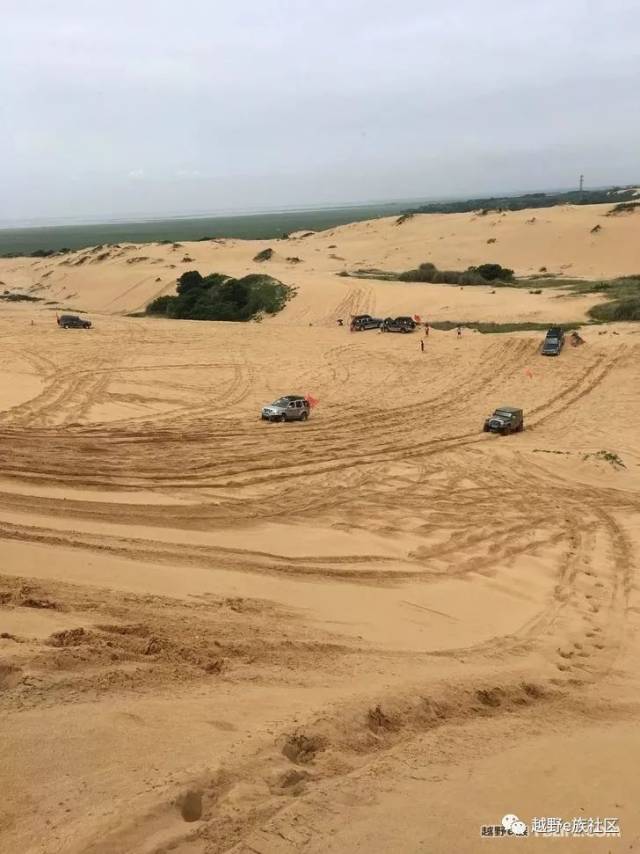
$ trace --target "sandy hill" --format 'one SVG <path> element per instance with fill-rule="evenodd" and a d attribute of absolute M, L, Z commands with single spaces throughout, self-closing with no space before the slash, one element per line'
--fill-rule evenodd
<path fill-rule="evenodd" d="M 97 314 L 92 331 L 58 329 L 48 303 L 0 303 L 0 847 L 6 854 L 352 854 L 478 854 L 481 825 L 499 825 L 505 814 L 516 814 L 532 828 L 533 817 L 618 818 L 623 838 L 512 843 L 532 851 L 630 851 L 640 838 L 636 761 L 640 750 L 640 328 L 637 323 L 587 327 L 584 344 L 551 359 L 539 354 L 540 335 L 432 331 L 430 335 L 352 334 L 333 320 L 358 308 L 480 318 L 575 317 L 586 301 L 512 289 L 464 288 L 341 279 L 335 272 L 360 266 L 398 269 L 429 259 L 446 268 L 495 259 L 523 273 L 543 267 L 596 276 L 639 271 L 634 233 L 640 217 L 610 218 L 603 209 L 555 209 L 528 214 L 416 217 L 399 226 L 386 219 L 285 241 L 95 248 L 60 259 L 3 261 L 0 280 Z M 177 274 L 193 267 L 237 274 L 261 268 L 299 286 L 299 295 L 282 315 L 261 324 L 203 323 L 122 316 L 173 286 Z M 320 401 L 306 424 L 269 424 L 259 419 L 261 405 L 289 392 L 311 393 Z M 483 433 L 483 418 L 501 404 L 524 408 L 525 431 L 505 437 Z M 258 266 L 251 258 L 269 244 L 275 258 Z"/>
<path fill-rule="evenodd" d="M 577 207 L 567 206 L 508 213 L 417 215 L 399 225 L 394 217 L 341 226 L 321 233 L 300 233 L 287 240 L 257 241 L 226 240 L 159 245 L 153 244 L 96 247 L 53 259 L 0 260 L 0 279 L 8 289 L 21 289 L 67 307 L 116 314 L 142 310 L 156 296 L 174 291 L 176 278 L 186 269 L 241 275 L 261 269 L 299 288 L 299 295 L 275 322 L 329 324 L 350 313 L 415 313 L 439 319 L 578 320 L 593 299 L 557 300 L 557 293 L 534 296 L 512 291 L 501 291 L 498 300 L 484 287 L 462 297 L 454 288 L 339 278 L 338 272 L 362 268 L 401 271 L 430 260 L 441 269 L 465 269 L 469 266 L 493 261 L 514 269 L 518 275 L 536 274 L 543 267 L 552 274 L 587 278 L 612 277 L 640 271 L 640 212 L 610 217 L 611 205 Z M 271 260 L 261 263 L 252 261 L 256 254 L 269 246 L 275 251 Z"/>

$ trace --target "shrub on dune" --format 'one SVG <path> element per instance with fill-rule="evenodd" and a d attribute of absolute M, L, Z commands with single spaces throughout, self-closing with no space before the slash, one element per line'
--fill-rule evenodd
<path fill-rule="evenodd" d="M 286 304 L 295 294 L 295 289 L 265 274 L 251 274 L 239 279 L 216 273 L 203 277 L 197 270 L 184 273 L 177 281 L 177 296 L 162 295 L 150 303 L 146 310 L 148 314 L 180 319 L 229 321 L 239 322 L 257 319 L 265 314 L 272 315 L 282 310 Z"/>
<path fill-rule="evenodd" d="M 485 285 L 491 282 L 512 282 L 514 277 L 514 271 L 496 264 L 484 264 L 477 267 L 469 267 L 466 271 L 440 270 L 431 262 L 425 262 L 416 269 L 401 273 L 398 277 L 399 281 L 465 285 Z"/>
<path fill-rule="evenodd" d="M 592 306 L 588 311 L 589 316 L 595 320 L 607 322 L 636 321 L 640 321 L 640 296 L 634 296 Z"/>

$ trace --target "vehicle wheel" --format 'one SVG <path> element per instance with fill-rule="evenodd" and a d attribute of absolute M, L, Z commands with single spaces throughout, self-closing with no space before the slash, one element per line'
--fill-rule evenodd
<path fill-rule="evenodd" d="M 489 432 L 489 428 L 486 426 L 483 427 L 483 432 Z"/>
<path fill-rule="evenodd" d="M 63 330 L 64 328 L 65 330 L 69 328 L 68 324 L 63 324 L 62 326 Z"/>

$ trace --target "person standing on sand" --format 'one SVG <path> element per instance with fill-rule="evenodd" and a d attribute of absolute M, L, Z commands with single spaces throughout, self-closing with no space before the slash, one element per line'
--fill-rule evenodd
<path fill-rule="evenodd" d="M 420 340 L 421 352 L 423 353 L 425 352 L 424 339 L 422 339 Z"/>
<path fill-rule="evenodd" d="M 428 322 L 425 322 L 425 329 L 424 333 L 425 337 L 428 337 L 429 335 L 429 326 Z"/>
<path fill-rule="evenodd" d="M 462 328 L 463 327 L 459 326 L 457 328 L 457 337 L 460 338 L 461 338 L 462 334 Z"/>

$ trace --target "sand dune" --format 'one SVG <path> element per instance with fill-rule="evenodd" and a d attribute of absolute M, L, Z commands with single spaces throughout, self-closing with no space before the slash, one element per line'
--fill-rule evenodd
<path fill-rule="evenodd" d="M 640 269 L 640 213 L 609 216 L 610 204 L 486 214 L 418 215 L 397 226 L 395 217 L 353 224 L 306 236 L 304 232 L 287 240 L 257 241 L 224 240 L 162 245 L 152 244 L 99 247 L 52 259 L 0 259 L 0 280 L 5 288 L 26 291 L 64 306 L 115 315 L 142 310 L 155 296 L 174 292 L 176 278 L 187 269 L 241 275 L 261 269 L 299 288 L 300 296 L 273 322 L 329 324 L 350 312 L 412 312 L 435 315 L 439 319 L 578 320 L 592 301 L 576 297 L 562 299 L 558 293 L 533 295 L 521 291 L 501 290 L 499 300 L 486 288 L 474 288 L 471 295 L 448 287 L 403 284 L 339 278 L 338 272 L 364 267 L 399 272 L 430 260 L 440 268 L 462 270 L 481 263 L 497 262 L 514 269 L 518 275 L 533 275 L 543 267 L 552 274 L 570 277 L 596 278 L 638 273 Z M 263 264 L 252 261 L 256 254 L 267 247 L 274 248 L 274 257 Z"/>
<path fill-rule="evenodd" d="M 593 301 L 511 291 L 344 280 L 333 274 L 345 266 L 405 267 L 430 258 L 444 268 L 495 259 L 523 273 L 543 265 L 587 276 L 635 272 L 634 218 L 605 218 L 598 207 L 493 216 L 417 217 L 398 227 L 388 219 L 279 243 L 267 270 L 300 288 L 284 315 L 262 324 L 208 324 L 122 317 L 172 285 L 177 271 L 192 267 L 238 273 L 256 269 L 250 258 L 265 244 L 232 242 L 124 249 L 124 255 L 73 267 L 49 260 L 2 261 L 4 286 L 29 288 L 40 282 L 47 300 L 63 298 L 96 314 L 92 331 L 57 329 L 47 304 L 0 305 L 0 786 L 0 852 L 50 854 L 266 852 L 476 852 L 482 824 L 499 823 L 502 816 L 617 816 L 624 836 L 603 842 L 608 851 L 629 850 L 640 834 L 635 797 L 638 703 L 638 555 L 640 551 L 640 336 L 632 323 L 585 330 L 586 345 L 543 360 L 536 334 L 430 333 L 423 356 L 417 335 L 351 334 L 334 321 L 351 310 L 410 311 L 476 319 L 576 318 Z M 312 393 L 320 401 L 308 424 L 268 425 L 256 418 L 260 405 L 285 392 Z M 483 416 L 500 404 L 521 405 L 526 413 L 525 433 L 503 438 L 481 432 Z M 562 850 L 585 851 L 585 839 L 568 839 Z M 487 255 L 481 241 L 494 230 L 501 234 Z M 591 237 L 587 227 L 599 220 L 604 230 Z M 551 842 L 513 843 L 548 850 Z"/>

